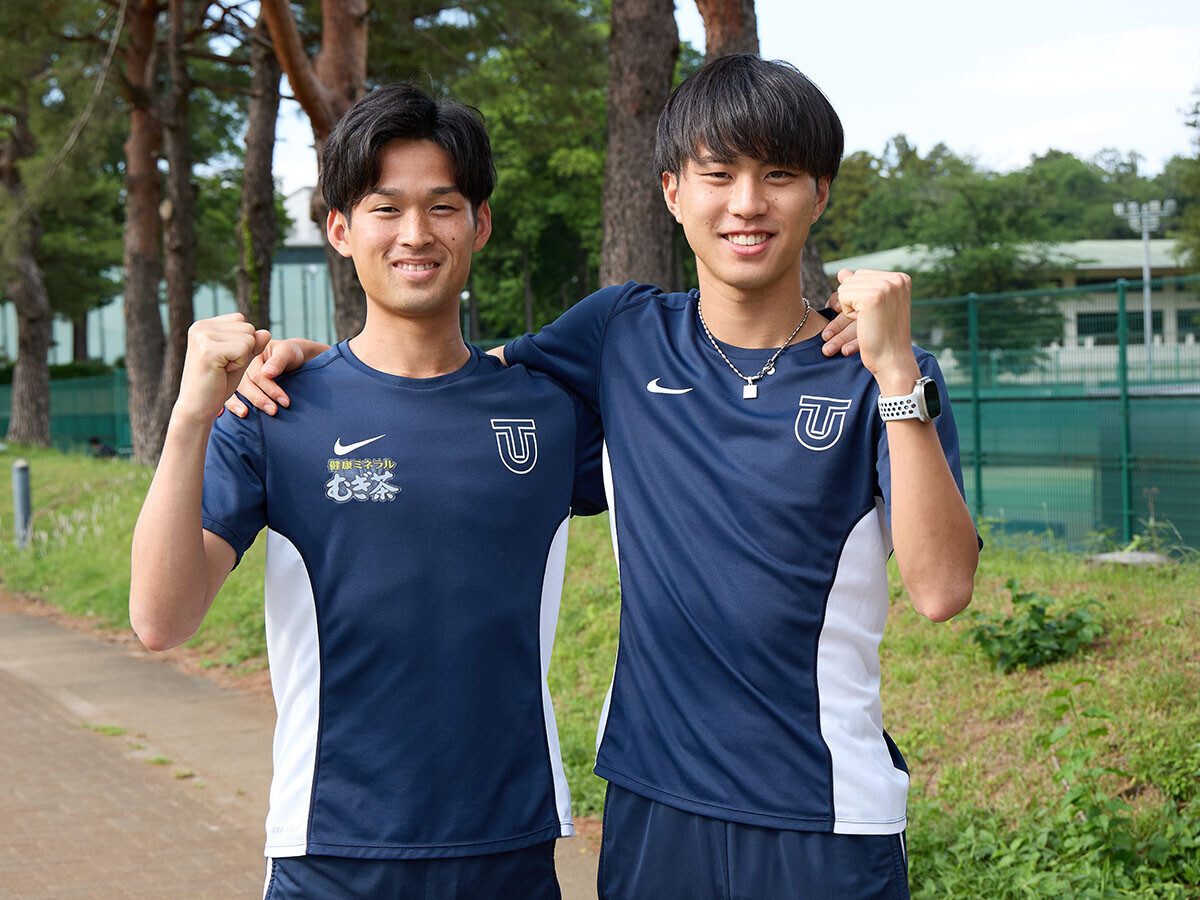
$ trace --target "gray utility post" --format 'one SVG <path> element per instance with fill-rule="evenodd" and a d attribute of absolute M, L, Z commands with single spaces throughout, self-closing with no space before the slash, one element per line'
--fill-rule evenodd
<path fill-rule="evenodd" d="M 32 529 L 32 514 L 29 467 L 27 461 L 23 457 L 14 461 L 12 471 L 12 480 L 16 541 L 17 547 L 22 548 L 28 545 Z"/>
<path fill-rule="evenodd" d="M 1172 199 L 1161 201 L 1155 200 L 1140 204 L 1135 201 L 1116 202 L 1113 206 L 1114 213 L 1119 217 L 1125 218 L 1133 230 L 1141 233 L 1143 244 L 1143 333 L 1146 357 L 1147 380 L 1152 380 L 1152 345 L 1153 341 L 1151 299 L 1150 234 L 1159 228 L 1163 220 L 1174 213 L 1177 203 Z"/>

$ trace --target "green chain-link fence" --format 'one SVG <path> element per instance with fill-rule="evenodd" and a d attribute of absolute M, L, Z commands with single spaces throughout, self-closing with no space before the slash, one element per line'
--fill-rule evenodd
<path fill-rule="evenodd" d="M 1087 543 L 1097 532 L 1125 542 L 1146 531 L 1148 521 L 1171 523 L 1170 541 L 1200 548 L 1200 275 L 1152 280 L 1151 342 L 1145 340 L 1142 281 L 1128 281 L 1032 292 L 1018 292 L 914 302 L 914 340 L 937 354 L 946 375 L 960 436 L 967 498 L 975 516 L 1006 532 L 1049 532 L 1075 546 Z"/>
<path fill-rule="evenodd" d="M 914 341 L 937 354 L 946 376 L 960 436 L 967 499 L 976 517 L 1007 533 L 1051 533 L 1068 544 L 1083 545 L 1099 532 L 1125 542 L 1145 531 L 1147 520 L 1169 521 L 1187 546 L 1200 547 L 1200 275 L 1152 280 L 1151 343 L 1145 341 L 1142 282 L 1122 281 L 1061 289 L 916 301 L 913 307 Z M 125 375 L 120 370 L 113 375 L 53 382 L 51 428 L 56 446 L 83 446 L 92 435 L 121 449 L 130 446 Z M 11 387 L 0 385 L 0 428 L 7 428 Z"/>
<path fill-rule="evenodd" d="M 118 370 L 111 374 L 50 381 L 52 443 L 62 450 L 85 448 L 91 437 L 99 437 L 102 442 L 116 448 L 128 450 L 132 443 L 128 413 L 128 386 L 125 370 Z M 10 417 L 12 385 L 0 385 L 0 436 L 7 431 Z"/>

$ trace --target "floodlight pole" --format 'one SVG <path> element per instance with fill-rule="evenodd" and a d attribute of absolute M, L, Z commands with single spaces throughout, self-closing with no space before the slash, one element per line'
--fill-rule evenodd
<path fill-rule="evenodd" d="M 1150 234 L 1157 229 L 1163 220 L 1174 212 L 1176 203 L 1172 198 L 1164 201 L 1153 200 L 1143 204 L 1133 201 L 1118 202 L 1113 205 L 1114 214 L 1126 219 L 1132 229 L 1141 233 L 1143 248 L 1143 337 L 1146 356 L 1147 380 L 1153 380 L 1152 359 L 1153 333 L 1152 328 Z"/>

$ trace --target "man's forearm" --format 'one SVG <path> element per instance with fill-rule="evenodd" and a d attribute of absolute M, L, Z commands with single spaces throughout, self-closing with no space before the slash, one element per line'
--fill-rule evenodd
<path fill-rule="evenodd" d="M 973 522 L 948 465 L 934 425 L 913 420 L 896 420 L 886 424 L 891 468 L 891 520 L 894 549 L 901 576 L 917 610 L 934 621 L 943 621 L 963 610 L 970 602 L 978 556 L 978 544 Z"/>
<path fill-rule="evenodd" d="M 205 452 L 211 424 L 173 420 L 167 433 L 162 456 L 134 530 L 131 567 L 130 618 L 135 631 L 146 646 L 157 651 L 185 642 L 195 633 L 235 560 L 232 548 L 222 540 L 204 532 L 201 525 L 201 505 Z"/>

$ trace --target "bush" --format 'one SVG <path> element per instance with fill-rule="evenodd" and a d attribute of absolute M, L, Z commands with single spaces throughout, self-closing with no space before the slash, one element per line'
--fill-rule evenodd
<path fill-rule="evenodd" d="M 1008 672 L 1019 667 L 1032 668 L 1075 655 L 1078 651 L 1094 642 L 1104 631 L 1094 610 L 1098 603 L 1092 599 L 1066 604 L 1056 611 L 1051 611 L 1052 599 L 1034 592 L 1022 592 L 1016 579 L 1010 579 L 1006 583 L 1012 596 L 1013 614 L 1007 617 L 976 612 L 971 615 L 977 623 L 967 632 L 1000 671 Z"/>
<path fill-rule="evenodd" d="M 50 380 L 58 380 L 109 374 L 115 370 L 102 360 L 90 359 L 88 360 L 49 365 Z M 0 384 L 11 384 L 15 362 L 0 357 Z"/>

